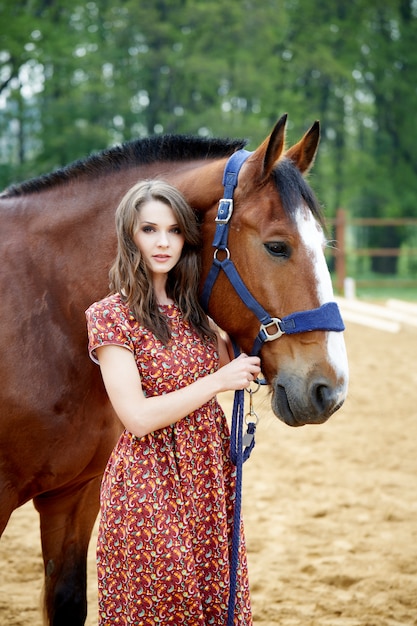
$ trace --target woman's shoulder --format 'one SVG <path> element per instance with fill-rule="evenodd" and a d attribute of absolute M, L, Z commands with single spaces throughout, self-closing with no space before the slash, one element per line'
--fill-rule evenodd
<path fill-rule="evenodd" d="M 107 296 L 106 297 L 91 304 L 88 308 L 86 312 L 91 313 L 91 312 L 114 311 L 126 311 L 127 309 L 126 305 L 123 301 L 119 293 L 115 293 Z"/>
<path fill-rule="evenodd" d="M 93 303 L 86 311 L 89 350 L 92 360 L 98 363 L 97 357 L 95 352 L 96 348 L 106 345 L 119 345 L 127 348 L 133 352 L 133 344 L 137 333 L 136 331 L 137 325 L 127 306 L 123 301 L 119 294 L 113 294 Z"/>
<path fill-rule="evenodd" d="M 124 301 L 122 297 L 118 292 L 95 302 L 89 306 L 85 313 L 89 325 L 104 325 L 108 327 L 113 326 L 121 326 L 133 332 L 139 326 L 129 307 Z"/>

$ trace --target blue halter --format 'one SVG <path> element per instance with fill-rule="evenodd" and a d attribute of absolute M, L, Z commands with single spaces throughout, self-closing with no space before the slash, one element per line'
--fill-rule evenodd
<path fill-rule="evenodd" d="M 256 316 L 260 322 L 260 329 L 255 339 L 251 354 L 257 355 L 265 342 L 272 341 L 282 336 L 316 330 L 333 331 L 339 332 L 345 329 L 338 306 L 335 302 L 329 302 L 315 309 L 293 313 L 283 318 L 271 317 L 248 290 L 230 257 L 230 252 L 227 246 L 230 220 L 233 213 L 233 195 L 238 182 L 239 171 L 251 152 L 242 149 L 234 153 L 227 162 L 223 175 L 224 197 L 219 201 L 213 245 L 215 249 L 213 263 L 202 290 L 201 299 L 202 305 L 207 312 L 212 289 L 221 269 L 224 271 L 231 284 L 243 302 Z M 231 458 L 236 468 L 236 486 L 230 569 L 230 589 L 229 594 L 227 626 L 233 626 L 234 622 L 235 600 L 239 557 L 242 484 L 242 465 L 248 459 L 255 444 L 256 423 L 249 421 L 246 436 L 242 434 L 244 418 L 244 390 L 235 391 L 231 428 Z M 218 258 L 218 251 L 222 251 L 223 261 Z M 234 345 L 236 356 L 239 349 Z"/>
<path fill-rule="evenodd" d="M 264 343 L 277 339 L 284 334 L 288 335 L 318 330 L 342 332 L 345 327 L 337 303 L 329 302 L 315 309 L 293 313 L 283 318 L 273 317 L 257 302 L 244 283 L 230 257 L 230 253 L 227 247 L 230 221 L 233 213 L 233 199 L 234 191 L 238 183 L 238 175 L 243 164 L 252 153 L 243 149 L 234 153 L 229 159 L 226 165 L 223 178 L 224 196 L 219 202 L 216 220 L 216 229 L 212 245 L 215 249 L 212 265 L 202 290 L 201 301 L 203 308 L 207 311 L 211 293 L 220 270 L 224 271 L 234 289 L 246 306 L 253 312 L 260 322 L 260 329 L 256 337 L 251 351 L 251 355 L 258 355 Z M 220 250 L 225 257 L 221 260 L 217 257 Z"/>

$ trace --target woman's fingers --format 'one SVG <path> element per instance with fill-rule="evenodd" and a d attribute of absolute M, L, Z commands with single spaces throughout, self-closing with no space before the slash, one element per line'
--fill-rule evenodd
<path fill-rule="evenodd" d="M 255 356 L 250 357 L 245 354 L 239 355 L 243 360 L 242 364 L 244 365 L 244 373 L 246 378 L 245 383 L 245 387 L 247 383 L 252 382 L 260 372 L 260 361 L 259 357 L 253 357 Z"/>
<path fill-rule="evenodd" d="M 248 386 L 248 384 L 254 380 L 260 372 L 260 361 L 259 357 L 253 356 L 249 356 L 245 354 L 241 354 L 227 365 L 222 368 L 222 374 L 224 383 L 226 388 L 231 390 L 242 389 Z"/>

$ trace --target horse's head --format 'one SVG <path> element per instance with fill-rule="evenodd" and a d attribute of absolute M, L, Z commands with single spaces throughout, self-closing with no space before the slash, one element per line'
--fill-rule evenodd
<path fill-rule="evenodd" d="M 234 210 L 228 226 L 227 250 L 215 251 L 215 257 L 221 257 L 220 261 L 230 254 L 230 258 L 248 291 L 270 316 L 281 320 L 292 313 L 318 309 L 333 299 L 332 285 L 323 250 L 325 243 L 319 206 L 304 177 L 313 163 L 319 140 L 319 123 L 315 123 L 299 142 L 287 150 L 284 146 L 286 116 L 282 116 L 270 135 L 257 150 L 250 154 L 242 165 L 234 197 Z M 272 407 L 276 415 L 289 425 L 297 426 L 309 423 L 322 423 L 343 404 L 347 392 L 348 370 L 346 353 L 342 331 L 312 330 L 306 324 L 307 331 L 283 335 L 271 341 L 268 333 L 268 341 L 261 346 L 262 371 L 272 390 Z M 244 290 L 239 296 L 225 272 L 219 271 L 209 301 L 209 314 L 228 332 L 243 351 L 251 353 L 260 325 L 259 320 L 247 305 L 250 298 Z M 204 259 L 204 266 L 208 268 L 213 257 L 213 224 L 206 223 Z M 325 324 L 319 328 L 331 328 Z"/>

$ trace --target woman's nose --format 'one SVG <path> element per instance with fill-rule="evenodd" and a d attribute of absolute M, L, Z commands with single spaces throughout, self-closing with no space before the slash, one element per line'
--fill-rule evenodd
<path fill-rule="evenodd" d="M 162 247 L 167 247 L 169 244 L 167 233 L 161 231 L 159 234 L 158 245 Z"/>

